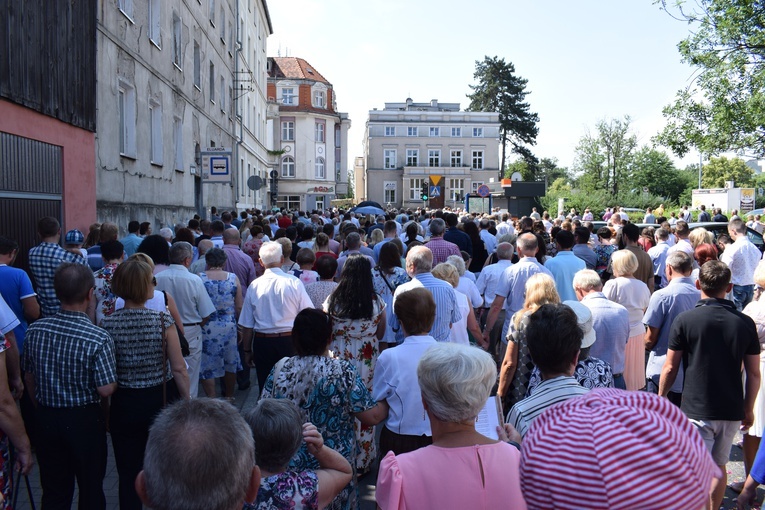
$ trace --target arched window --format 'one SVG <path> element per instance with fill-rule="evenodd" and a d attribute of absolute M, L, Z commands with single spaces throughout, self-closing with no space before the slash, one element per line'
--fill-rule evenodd
<path fill-rule="evenodd" d="M 318 179 L 325 179 L 325 163 L 324 159 L 320 157 L 316 159 L 315 168 L 315 177 Z"/>
<path fill-rule="evenodd" d="M 294 158 L 290 156 L 287 156 L 282 159 L 281 167 L 282 169 L 282 177 L 295 177 L 295 163 Z"/>

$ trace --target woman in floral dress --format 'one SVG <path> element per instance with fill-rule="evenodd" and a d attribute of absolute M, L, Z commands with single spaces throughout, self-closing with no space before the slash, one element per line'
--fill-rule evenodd
<path fill-rule="evenodd" d="M 325 312 L 329 313 L 334 321 L 330 349 L 336 358 L 348 360 L 355 366 L 367 389 L 371 392 L 375 365 L 380 351 L 379 342 L 385 332 L 385 305 L 382 299 L 375 293 L 372 282 L 372 269 L 369 260 L 361 255 L 352 255 L 345 263 L 338 286 L 325 303 Z M 376 457 L 376 451 L 373 427 L 366 427 L 355 421 L 356 435 L 359 445 L 356 467 L 361 474 L 367 472 Z"/>
<path fill-rule="evenodd" d="M 224 397 L 229 400 L 233 400 L 237 371 L 242 369 L 237 347 L 237 318 L 241 310 L 243 301 L 241 287 L 236 275 L 222 269 L 228 257 L 221 248 L 212 248 L 205 256 L 208 270 L 199 274 L 216 309 L 203 327 L 203 344 L 200 374 L 204 391 L 207 397 L 216 397 L 215 379 L 223 376 L 224 390 Z"/>
<path fill-rule="evenodd" d="M 350 463 L 355 475 L 355 461 L 358 448 L 353 425 L 359 421 L 367 426 L 372 427 L 386 418 L 388 413 L 387 402 L 376 403 L 352 363 L 343 359 L 330 358 L 329 352 L 332 330 L 330 317 L 321 310 L 307 308 L 298 313 L 293 324 L 292 341 L 296 355 L 279 362 L 272 370 L 265 383 L 260 399 L 277 398 L 289 399 L 299 407 L 303 415 L 303 422 L 312 422 L 323 437 L 325 445 L 340 453 Z M 358 479 L 354 475 L 348 484 L 327 508 L 331 510 L 350 510 L 359 508 Z M 290 462 L 287 469 L 294 471 L 316 470 L 321 467 L 315 456 L 311 455 L 308 444 L 304 441 Z"/>

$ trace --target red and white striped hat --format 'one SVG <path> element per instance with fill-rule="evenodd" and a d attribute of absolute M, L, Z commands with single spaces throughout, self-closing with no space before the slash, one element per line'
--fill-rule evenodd
<path fill-rule="evenodd" d="M 667 400 L 646 392 L 630 392 L 614 389 L 593 389 L 585 395 L 565 401 L 548 409 L 535 420 L 522 442 L 521 475 L 522 492 L 529 508 L 584 509 L 701 509 L 708 501 L 711 480 L 721 475 L 699 434 L 681 411 Z"/>

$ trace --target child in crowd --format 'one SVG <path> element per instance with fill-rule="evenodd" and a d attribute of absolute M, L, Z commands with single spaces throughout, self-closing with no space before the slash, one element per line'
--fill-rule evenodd
<path fill-rule="evenodd" d="M 67 232 L 65 236 L 64 249 L 74 254 L 80 255 L 87 258 L 88 254 L 86 249 L 82 248 L 85 239 L 84 235 L 80 230 L 72 229 Z"/>
<path fill-rule="evenodd" d="M 298 252 L 296 259 L 299 269 L 294 269 L 292 272 L 293 275 L 299 278 L 301 282 L 305 285 L 319 281 L 319 275 L 316 271 L 312 270 L 316 257 L 312 249 L 308 248 L 301 248 Z"/>
<path fill-rule="evenodd" d="M 261 471 L 261 483 L 255 503 L 245 505 L 244 510 L 318 509 L 327 507 L 346 485 L 351 481 L 352 471 L 350 464 L 342 455 L 324 444 L 322 436 L 311 422 L 303 424 L 300 410 L 296 404 L 290 400 L 265 398 L 244 417 L 251 428 L 255 443 L 256 463 Z M 296 472 L 288 469 L 290 461 L 297 452 L 304 440 L 307 445 L 309 453 L 315 457 L 321 467 L 317 470 Z"/>

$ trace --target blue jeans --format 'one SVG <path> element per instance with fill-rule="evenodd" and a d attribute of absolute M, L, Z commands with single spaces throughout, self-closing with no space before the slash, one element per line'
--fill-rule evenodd
<path fill-rule="evenodd" d="M 613 376 L 614 387 L 618 389 L 626 390 L 626 383 L 624 379 L 623 374 L 618 374 Z"/>
<path fill-rule="evenodd" d="M 737 310 L 741 311 L 748 304 L 752 301 L 753 297 L 754 289 L 754 285 L 735 285 L 734 283 L 732 291 L 733 301 L 736 306 Z"/>

